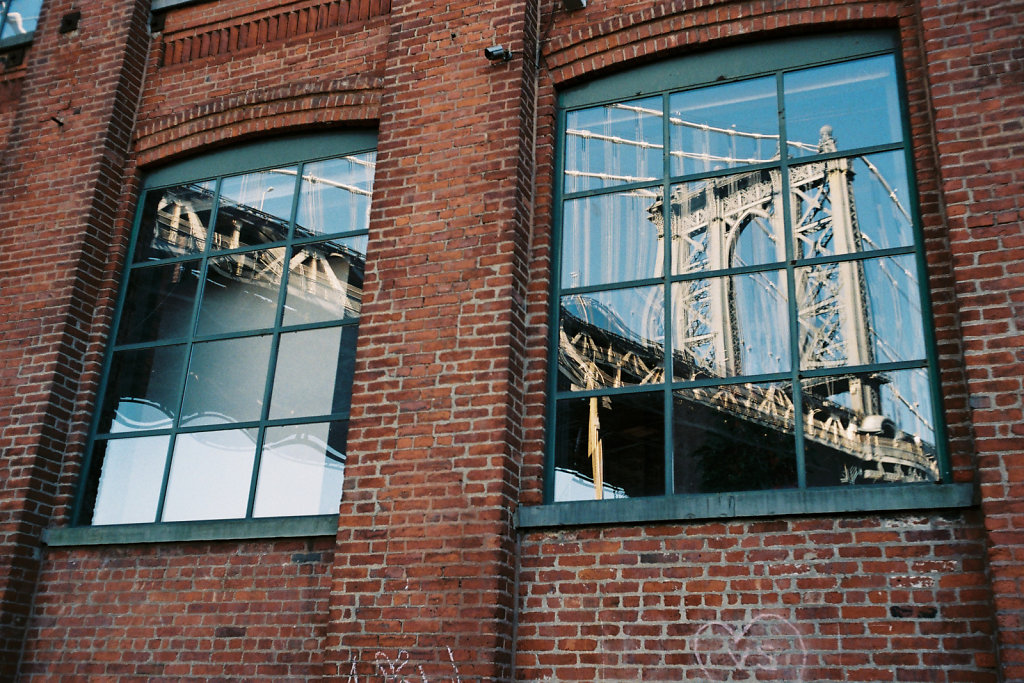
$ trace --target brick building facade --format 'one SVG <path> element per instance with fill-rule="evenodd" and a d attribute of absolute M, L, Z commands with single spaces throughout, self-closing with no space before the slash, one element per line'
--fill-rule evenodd
<path fill-rule="evenodd" d="M 512 0 L 43 0 L 34 30 L 0 42 L 0 680 L 685 681 L 1024 681 L 1024 429 L 1021 425 L 1024 366 L 1024 3 L 1017 0 L 591 0 L 587 3 Z M 132 427 L 121 377 L 159 353 L 264 342 L 271 358 L 296 347 L 297 397 L 330 365 L 296 341 L 355 332 L 354 359 L 316 416 L 346 433 L 320 450 L 343 460 L 343 484 L 329 490 L 330 461 L 315 470 L 329 513 L 296 499 L 282 514 L 268 488 L 291 470 L 273 438 L 312 427 L 302 408 L 279 409 L 290 374 L 259 369 L 255 356 L 220 351 L 205 371 L 229 368 L 237 399 L 243 369 L 256 376 L 250 418 L 231 417 L 252 440 L 236 514 L 222 511 L 238 473 L 213 463 L 215 406 L 190 426 L 182 414 Z M 780 184 L 790 199 L 744 215 L 735 225 L 780 226 L 767 260 L 730 261 L 705 279 L 668 262 L 679 254 L 645 221 L 664 260 L 603 274 L 584 260 L 608 255 L 574 243 L 575 208 L 622 196 L 676 231 L 684 200 L 721 180 L 719 200 L 756 179 Z M 162 258 L 176 278 L 195 267 L 212 291 L 217 264 L 247 255 L 279 264 L 283 303 L 254 331 L 202 332 L 211 293 L 186 304 L 199 325 L 174 342 L 131 334 L 133 283 Z M 714 282 L 777 278 L 791 287 L 782 304 L 784 361 L 715 373 L 688 361 L 676 293 Z M 910 320 L 873 317 L 869 355 L 854 361 L 849 338 L 839 365 L 805 365 L 799 284 L 826 271 L 866 273 L 886 259 L 918 274 L 925 297 Z M 838 235 L 838 184 L 801 185 L 803 176 L 868 159 L 845 188 L 879 177 L 879 206 L 899 205 L 904 237 L 854 253 L 800 254 L 801 212 L 828 208 L 827 229 Z M 790 422 L 741 438 L 736 421 L 722 459 L 746 471 L 719 476 L 681 439 L 683 415 L 726 410 L 700 397 L 713 388 L 765 405 L 782 386 Z M 301 254 L 319 250 L 341 260 L 362 239 L 357 311 L 292 323 Z M 300 204 L 327 181 L 312 170 L 341 157 L 371 169 L 365 224 L 316 229 Z M 709 146 L 694 152 L 674 127 L 689 92 L 734 111 L 763 95 L 713 89 L 762 78 L 774 104 L 722 127 L 697 126 Z M 853 444 L 880 438 L 910 459 L 854 467 L 818 445 L 825 403 Z M 836 115 L 875 105 L 848 129 L 796 143 L 801 99 L 829 80 Z M 741 331 L 740 284 L 727 284 L 732 352 L 747 360 L 769 345 L 768 315 Z M 609 310 L 630 287 L 667 303 L 644 340 Z M 147 215 L 168 226 L 170 206 L 191 206 L 184 251 L 145 252 Z M 614 382 L 596 351 L 573 370 L 583 348 L 561 339 L 573 300 L 588 300 L 586 337 L 616 359 Z M 852 89 L 876 72 L 833 78 L 830 68 L 881 63 L 889 106 Z M 198 365 L 179 366 L 174 400 L 207 405 Z M 931 431 L 870 426 L 894 400 Z M 273 168 L 274 182 L 228 201 L 230 179 Z M 713 146 L 736 138 L 769 140 L 762 155 L 747 160 Z M 876 316 L 890 304 L 865 283 L 851 306 Z M 155 481 L 114 466 L 156 451 Z M 931 391 L 904 401 L 898 373 L 919 373 Z M 615 240 L 618 222 L 586 215 L 577 222 Z M 276 218 L 272 206 L 286 176 L 299 188 Z M 856 383 L 876 391 L 875 410 L 855 410 Z M 588 138 L 584 161 L 570 161 L 573 134 Z M 367 197 L 366 185 L 327 179 L 338 190 Z M 872 205 L 862 200 L 855 215 L 866 235 Z M 145 405 L 165 402 L 152 373 Z M 190 462 L 172 443 L 204 443 Z M 169 304 L 155 296 L 138 302 L 145 314 Z M 916 334 L 923 340 L 913 351 L 890 350 Z M 670 379 L 638 378 L 644 362 Z M 826 385 L 846 397 L 816 404 Z M 555 487 L 567 475 L 586 497 Z M 764 119 L 774 133 L 746 135 Z"/>

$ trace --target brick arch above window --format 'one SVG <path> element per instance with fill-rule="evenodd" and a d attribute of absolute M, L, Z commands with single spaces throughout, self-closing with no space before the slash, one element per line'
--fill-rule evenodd
<path fill-rule="evenodd" d="M 141 122 L 137 128 L 135 144 L 138 165 L 147 166 L 175 157 L 257 135 L 282 134 L 290 130 L 344 123 L 348 125 L 369 125 L 379 119 L 382 81 L 378 76 L 367 75 L 325 81 L 299 82 L 280 87 L 255 89 L 236 95 L 209 100 L 182 111 L 155 117 Z"/>
<path fill-rule="evenodd" d="M 722 7 L 722 3 L 692 9 L 692 0 L 675 0 L 663 8 L 652 8 L 649 3 L 633 2 L 604 7 L 589 7 L 585 13 L 569 14 L 567 20 L 558 19 L 543 43 L 542 58 L 556 86 L 587 78 L 594 78 L 595 72 L 618 70 L 626 65 L 663 57 L 679 51 L 712 48 L 736 43 L 738 39 L 785 37 L 799 31 L 800 35 L 847 29 L 880 28 L 898 28 L 906 32 L 905 41 L 917 29 L 906 3 L 898 0 L 883 0 L 876 2 L 836 2 L 832 0 L 788 0 L 751 7 L 741 14 L 736 7 Z"/>

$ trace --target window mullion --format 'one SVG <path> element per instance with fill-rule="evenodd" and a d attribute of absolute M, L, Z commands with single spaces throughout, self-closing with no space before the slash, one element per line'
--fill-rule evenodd
<path fill-rule="evenodd" d="M 221 179 L 218 179 L 215 186 L 212 206 L 199 268 L 195 298 L 191 312 L 188 339 L 185 344 L 187 349 L 177 384 L 178 405 L 172 425 L 172 431 L 169 439 L 162 476 L 155 521 L 161 522 L 165 505 L 171 467 L 177 440 L 182 426 L 183 410 L 189 371 L 195 343 L 199 315 L 206 286 L 207 269 L 216 231 L 216 223 L 220 205 Z"/>
<path fill-rule="evenodd" d="M 671 121 L 670 94 L 665 92 L 662 96 L 662 118 L 663 178 L 662 189 L 663 235 L 662 244 L 664 259 L 662 278 L 664 308 L 663 377 L 664 431 L 664 483 L 666 496 L 675 493 L 674 460 L 674 403 L 672 389 L 675 350 L 673 332 L 674 328 L 672 299 L 673 243 L 671 193 Z"/>
<path fill-rule="evenodd" d="M 285 257 L 282 266 L 281 280 L 269 355 L 269 359 L 261 409 L 260 424 L 257 435 L 246 510 L 246 518 L 252 518 L 254 508 L 263 449 L 269 416 L 270 404 L 277 365 L 282 325 L 288 290 L 288 282 L 291 270 L 290 265 L 295 253 L 294 241 L 298 209 L 301 198 L 302 181 L 306 164 L 298 164 L 290 213 Z"/>
<path fill-rule="evenodd" d="M 561 272 L 564 226 L 565 180 L 564 176 L 565 160 L 569 147 L 564 132 L 567 127 L 567 112 L 563 107 L 557 111 L 557 129 L 563 133 L 556 140 L 555 161 L 555 199 L 553 211 L 554 229 L 552 233 L 550 283 L 550 297 L 548 317 L 548 346 L 549 370 L 547 380 L 547 395 L 550 399 L 546 402 L 545 421 L 549 428 L 544 457 L 544 470 L 542 500 L 546 503 L 554 502 L 555 489 L 554 474 L 556 466 L 556 418 L 558 411 L 559 337 L 561 308 L 560 304 L 562 293 Z"/>
<path fill-rule="evenodd" d="M 806 465 L 803 424 L 803 398 L 800 380 L 800 359 L 801 355 L 799 317 L 799 303 L 795 281 L 796 259 L 794 240 L 792 195 L 790 186 L 788 137 L 787 133 L 783 75 L 780 71 L 776 76 L 777 98 L 780 137 L 779 146 L 779 166 L 783 219 L 783 238 L 785 242 L 787 293 L 789 317 L 790 355 L 790 377 L 793 406 L 793 420 L 795 460 L 798 488 L 803 489 L 807 487 Z"/>

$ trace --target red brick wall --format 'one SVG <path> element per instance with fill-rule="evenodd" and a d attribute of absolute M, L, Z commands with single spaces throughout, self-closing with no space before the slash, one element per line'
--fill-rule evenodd
<path fill-rule="evenodd" d="M 264 541 L 174 544 L 49 550 L 43 564 L 21 669 L 21 681 L 88 680 L 316 680 L 320 674 L 333 550 L 333 538 L 310 540 Z"/>
<path fill-rule="evenodd" d="M 19 100 L 10 112 L 0 185 L 0 340 L 0 521 L 0 679 L 12 679 L 37 577 L 40 532 L 51 522 L 59 494 L 69 495 L 71 488 L 57 489 L 66 453 L 80 448 L 88 417 L 75 400 L 96 376 L 88 354 L 99 349 L 92 316 L 99 288 L 109 275 L 107 264 L 132 123 L 131 109 L 141 87 L 147 36 L 143 2 L 97 2 L 84 9 L 78 30 L 64 34 L 57 32 L 62 15 L 76 4 L 68 0 L 47 0 L 26 59 Z"/>
<path fill-rule="evenodd" d="M 991 608 L 984 558 L 984 533 L 976 514 L 927 514 L 754 521 L 747 520 L 529 533 L 523 541 L 517 662 L 518 680 L 601 681 L 717 681 L 750 680 L 807 681 L 943 681 L 969 683 L 995 681 Z"/>
<path fill-rule="evenodd" d="M 24 74 L 23 68 L 19 66 L 5 66 L 5 62 L 0 62 L 0 150 L 5 150 L 7 141 L 20 97 L 21 85 Z"/>
<path fill-rule="evenodd" d="M 81 8 L 68 0 L 49 0 L 22 75 L 0 81 L 0 267 L 0 625 L 0 679 L 11 678 L 23 643 L 25 680 L 272 679 L 464 680 L 801 680 L 1024 681 L 1022 576 L 1021 321 L 1024 293 L 1020 200 L 1022 195 L 1022 0 L 777 0 L 590 0 L 588 9 L 567 13 L 560 2 L 385 0 L 221 0 L 171 10 L 162 32 L 150 36 L 143 0 L 104 0 Z M 909 94 L 915 161 L 955 478 L 968 483 L 979 469 L 984 500 L 979 510 L 706 522 L 513 532 L 512 510 L 541 501 L 555 105 L 558 87 L 665 56 L 790 35 L 886 27 L 900 33 Z M 379 157 L 344 498 L 337 539 L 46 549 L 38 541 L 44 526 L 63 524 L 75 484 L 139 173 L 173 159 L 280 132 L 371 125 L 379 129 Z M 72 5 L 84 12 L 80 31 L 60 36 L 55 26 Z M 493 43 L 512 47 L 514 60 L 492 66 L 480 52 Z"/>
<path fill-rule="evenodd" d="M 1024 195 L 1024 54 L 1024 3 L 1019 0 L 977 0 L 952 4 L 927 0 L 922 3 L 924 49 L 928 57 L 927 73 L 936 123 L 936 142 L 945 210 L 955 266 L 956 303 L 962 319 L 968 385 L 986 527 L 989 533 L 991 571 L 1003 671 L 1007 680 L 1024 680 L 1024 508 L 1024 383 L 1024 213 L 1021 200 Z"/>
<path fill-rule="evenodd" d="M 390 7 L 388 0 L 302 0 L 298 2 L 256 3 L 222 3 L 212 11 L 174 13 L 171 25 L 166 26 L 158 50 L 163 65 L 177 65 L 209 57 L 221 57 L 264 49 L 275 44 L 294 43 L 296 39 L 304 36 L 315 37 L 317 33 L 329 28 L 352 23 L 361 23 L 371 18 L 388 14 Z M 196 27 L 189 25 L 189 19 L 201 21 Z M 215 16 L 221 17 L 220 21 L 210 21 Z"/>
<path fill-rule="evenodd" d="M 360 656 L 360 666 L 379 673 L 378 648 L 384 658 L 401 656 L 392 637 L 397 628 L 425 667 L 465 676 L 506 676 L 511 667 L 512 579 L 511 511 L 515 493 L 512 437 L 518 429 L 519 415 L 506 399 L 516 393 L 516 354 L 522 350 L 523 325 L 517 314 L 523 298 L 532 160 L 532 93 L 521 52 L 527 33 L 523 11 L 501 3 L 478 17 L 472 3 L 452 7 L 423 47 L 429 7 L 409 8 L 392 19 L 371 16 L 384 6 L 370 2 L 365 20 L 270 37 L 255 47 L 205 53 L 169 65 L 164 47 L 176 34 L 203 33 L 214 21 L 228 21 L 222 13 L 202 21 L 203 4 L 170 13 L 163 36 L 155 36 L 134 134 L 136 153 L 125 173 L 218 146 L 278 132 L 364 124 L 380 118 L 382 83 L 390 82 L 390 117 L 383 117 L 363 329 L 377 330 L 363 346 L 391 363 L 416 368 L 404 382 L 400 421 L 413 431 L 433 430 L 438 436 L 385 444 L 356 417 L 351 434 L 346 500 L 357 501 L 369 492 L 382 498 L 417 496 L 430 510 L 425 520 L 414 507 L 396 508 L 391 519 L 343 517 L 342 532 L 377 537 L 388 524 L 387 541 L 360 554 L 347 546 L 340 564 L 355 571 L 391 565 L 386 573 L 404 572 L 403 585 L 415 582 L 408 609 L 392 614 L 361 608 L 355 630 L 341 621 L 332 623 L 330 657 L 336 672 Z M 113 635 L 80 657 L 48 658 L 36 639 L 77 644 L 74 633 L 85 624 L 92 596 L 74 589 L 79 582 L 100 586 L 106 576 L 87 561 L 115 554 L 129 577 L 157 558 L 167 566 L 157 574 L 174 577 L 179 562 L 189 562 L 204 576 L 218 571 L 221 556 L 137 548 L 64 551 L 49 553 L 39 596 L 66 609 L 55 622 L 41 605 L 34 622 L 26 666 L 43 678 L 78 671 L 175 677 L 182 667 L 146 668 L 157 660 L 140 658 L 139 667 L 99 666 L 126 645 Z M 483 46 L 512 41 L 521 56 L 512 63 L 494 67 L 482 57 Z M 240 660 L 226 654 L 224 668 L 189 669 L 196 677 L 243 676 Z M 385 492 L 371 491 L 381 461 L 422 461 L 409 476 L 404 465 L 390 465 Z M 388 312 L 413 306 L 425 309 L 407 319 L 410 332 L 397 346 L 390 334 L 402 334 Z M 209 636 L 205 624 L 178 621 L 185 643 Z M 336 568 L 334 582 L 345 587 L 341 601 L 360 592 L 345 568 Z M 369 403 L 382 400 L 373 378 L 356 378 Z M 135 620 L 133 609 L 119 610 L 116 603 L 104 607 L 118 625 Z M 437 340 L 437 333 L 471 338 L 462 351 Z M 465 100 L 436 99 L 457 82 Z M 462 166 L 451 166 L 452 139 L 460 140 Z M 134 182 L 129 180 L 122 213 L 130 216 Z M 409 230 L 410 203 L 416 204 L 419 227 Z M 436 84 L 427 99 L 418 88 L 427 81 Z M 435 373 L 444 370 L 449 386 L 441 389 Z M 182 652 L 176 664 L 190 663 L 194 655 Z M 424 296 L 432 297 L 432 312 L 423 307 Z M 364 364 L 372 376 L 380 365 Z M 420 177 L 409 174 L 415 160 Z M 225 607 L 228 624 L 235 607 Z M 399 275 L 407 284 L 392 286 Z M 387 595 L 374 598 L 384 607 Z"/>
<path fill-rule="evenodd" d="M 112 26 L 98 27 L 105 8 L 84 9 L 80 32 L 47 42 L 57 32 L 41 25 L 31 50 L 40 63 L 28 62 L 24 100 L 10 105 L 18 114 L 12 139 L 12 174 L 3 178 L 18 199 L 35 194 L 40 198 L 1 219 L 3 245 L 21 245 L 4 253 L 22 261 L 4 274 L 39 273 L 26 295 L 47 302 L 28 306 L 8 322 L 24 340 L 6 349 L 9 359 L 0 370 L 17 376 L 2 387 L 16 395 L 3 434 L 25 450 L 27 462 L 54 469 L 35 478 L 7 478 L 9 500 L 33 508 L 31 533 L 11 536 L 16 577 L 1 615 L 11 622 L 0 681 L 14 677 L 34 584 L 39 588 L 20 670 L 27 680 L 150 679 L 305 680 L 319 676 L 333 545 L 329 540 L 114 547 L 46 551 L 38 579 L 39 531 L 51 519 L 66 523 L 101 361 L 137 191 L 137 166 L 155 166 L 174 158 L 273 133 L 340 125 L 365 126 L 379 116 L 378 62 L 382 59 L 386 20 L 354 17 L 348 23 L 280 37 L 248 50 L 202 57 L 189 66 L 162 66 L 160 34 L 149 44 L 148 11 L 131 15 L 133 38 L 147 42 L 133 54 L 137 90 L 99 96 L 103 90 L 82 88 L 81 81 L 104 67 L 102 50 L 87 60 L 66 45 L 91 49 L 88 37 L 109 42 L 110 55 L 124 57 L 125 44 L 113 42 Z M 37 383 L 39 370 L 85 380 L 62 389 L 78 411 L 64 419 L 78 426 L 70 439 L 48 445 L 52 461 L 28 458 L 40 449 L 37 424 L 48 422 L 25 409 L 22 386 Z M 65 312 L 70 305 L 95 333 L 68 355 L 75 371 L 42 364 L 24 345 L 52 344 L 33 334 L 38 324 L 61 333 L 63 318 L 34 320 L 48 306 Z M 92 250 L 103 272 L 76 272 L 65 263 L 81 248 L 83 211 L 92 197 L 105 204 Z M 79 120 L 106 115 L 122 126 L 78 146 L 48 117 L 51 110 Z M 168 27 L 179 21 L 178 33 L 203 30 L 204 10 L 229 4 L 219 2 L 172 12 Z M 48 219 L 43 206 L 69 215 L 60 236 L 14 229 Z M 111 169 L 98 188 L 91 155 L 125 153 L 131 143 L 136 153 Z M 62 280 L 90 288 L 86 303 L 69 302 Z M 53 268 L 67 267 L 59 279 L 45 280 L 39 258 L 46 256 Z M 81 187 L 60 203 L 38 184 L 54 188 Z M 47 10 L 60 16 L 62 6 L 48 0 Z M 37 403 L 48 408 L 44 382 Z M 60 58 L 48 71 L 43 65 L 57 53 Z M 50 496 L 43 510 L 36 501 L 43 493 Z M 4 293 L 19 291 L 5 280 Z M 147 59 L 145 89 L 140 77 Z M 85 182 L 69 170 L 79 167 Z"/>
<path fill-rule="evenodd" d="M 1021 678 L 1006 662 L 998 663 L 988 568 L 991 523 L 976 512 L 945 514 L 926 511 L 918 515 L 866 515 L 535 531 L 522 534 L 517 671 L 520 680 L 866 680 L 993 681 L 1004 667 L 1009 681 Z M 933 62 L 946 57 L 929 53 L 926 14 L 914 2 L 678 2 L 591 3 L 585 11 L 551 14 L 540 72 L 537 223 L 550 225 L 555 103 L 559 86 L 655 59 L 753 40 L 871 28 L 897 30 L 903 46 L 916 172 L 942 372 L 944 402 L 955 481 L 974 481 L 976 462 L 960 329 L 962 304 L 954 275 L 955 236 L 946 214 L 947 168 L 939 174 L 943 120 L 932 102 Z M 529 341 L 531 390 L 527 396 L 523 505 L 541 501 L 543 431 L 544 323 L 550 243 L 541 230 L 536 241 L 530 303 L 538 333 Z M 966 44 L 973 39 L 957 25 L 958 3 L 940 3 L 947 9 L 950 40 Z M 1019 68 L 1005 51 L 991 69 L 1019 79 Z M 1005 432 L 1017 418 L 1006 410 L 993 418 Z M 978 13 L 992 24 L 1000 2 Z M 1015 17 L 992 31 L 1019 26 L 1019 8 Z"/>
<path fill-rule="evenodd" d="M 512 513 L 518 489 L 523 298 L 530 224 L 528 192 L 532 177 L 531 141 L 522 134 L 532 128 L 532 99 L 521 83 L 529 78 L 531 40 L 536 19 L 524 2 L 461 0 L 443 3 L 412 0 L 393 4 L 382 97 L 377 167 L 349 446 L 356 460 L 347 468 L 346 497 L 342 503 L 332 597 L 329 675 L 374 674 L 376 657 L 398 668 L 407 657 L 409 680 L 451 680 L 454 666 L 463 680 L 508 680 L 511 673 L 514 597 Z M 490 63 L 483 57 L 484 48 L 501 43 L 516 53 L 510 62 Z"/>

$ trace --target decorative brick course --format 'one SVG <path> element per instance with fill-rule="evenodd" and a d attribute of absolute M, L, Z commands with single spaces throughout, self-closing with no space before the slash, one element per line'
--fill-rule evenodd
<path fill-rule="evenodd" d="M 239 52 L 263 49 L 270 44 L 284 42 L 348 23 L 364 22 L 372 18 L 388 14 L 391 0 L 342 0 L 316 1 L 304 0 L 260 10 L 249 8 L 220 21 L 168 32 L 164 35 L 159 49 L 163 55 L 163 66 L 171 66 L 211 57 L 224 56 Z"/>

